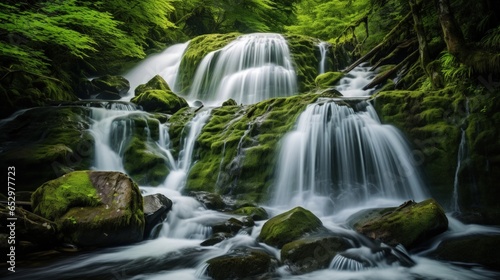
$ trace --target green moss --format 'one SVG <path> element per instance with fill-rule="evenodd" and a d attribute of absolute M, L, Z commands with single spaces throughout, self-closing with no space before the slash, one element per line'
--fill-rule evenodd
<path fill-rule="evenodd" d="M 318 88 L 326 88 L 335 86 L 340 80 L 344 75 L 344 73 L 340 72 L 327 72 L 317 76 L 315 80 L 315 83 Z"/>
<path fill-rule="evenodd" d="M 124 167 L 128 175 L 132 177 L 136 182 L 142 185 L 149 185 L 156 186 L 162 183 L 169 174 L 169 170 L 166 164 L 166 158 L 157 150 L 156 145 L 152 145 L 136 137 L 134 137 L 125 150 L 123 157 Z"/>
<path fill-rule="evenodd" d="M 55 220 L 56 218 L 60 217 L 71 208 L 74 207 L 96 206 L 100 204 L 100 199 L 86 171 L 78 171 L 48 182 L 44 184 L 33 193 L 31 200 L 31 202 L 34 208 L 33 211 L 34 213 L 51 220 Z"/>
<path fill-rule="evenodd" d="M 315 232 L 322 228 L 322 222 L 311 212 L 301 207 L 296 207 L 286 212 L 276 216 L 267 221 L 263 226 L 258 239 L 266 244 L 280 248 L 287 243 L 297 240 L 305 234 Z"/>
<path fill-rule="evenodd" d="M 319 95 L 310 94 L 284 98 L 275 98 L 247 106 L 227 106 L 213 109 L 209 120 L 201 131 L 195 153 L 196 158 L 188 176 L 186 191 L 202 190 L 224 194 L 230 194 L 238 198 L 253 201 L 262 201 L 266 199 L 267 190 L 272 182 L 277 150 L 276 150 L 279 139 L 292 128 L 297 118 L 307 105 L 315 101 Z"/>
<path fill-rule="evenodd" d="M 131 99 L 131 102 L 136 104 L 142 106 L 145 111 L 152 112 L 158 112 L 170 114 L 173 114 L 182 108 L 189 106 L 185 99 L 176 95 L 172 92 L 168 90 L 150 89 L 146 90 L 139 95 Z"/>
<path fill-rule="evenodd" d="M 160 90 L 170 92 L 171 90 L 169 86 L 166 82 L 161 76 L 157 75 L 150 80 L 145 84 L 140 84 L 142 85 L 137 86 L 134 92 L 136 97 L 148 90 Z"/>
<path fill-rule="evenodd" d="M 315 86 L 315 79 L 318 74 L 319 55 L 315 55 L 318 53 L 318 46 L 319 40 L 315 38 L 303 35 L 287 34 L 285 37 L 289 47 L 298 81 L 299 92 L 306 92 L 312 90 Z"/>
<path fill-rule="evenodd" d="M 249 206 L 245 206 L 247 207 L 242 207 L 237 209 L 232 212 L 233 214 L 249 216 L 255 221 L 263 220 L 268 219 L 268 215 L 265 209 L 261 207 Z"/>

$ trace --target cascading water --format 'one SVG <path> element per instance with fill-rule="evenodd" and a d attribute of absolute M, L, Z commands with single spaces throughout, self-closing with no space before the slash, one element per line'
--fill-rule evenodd
<path fill-rule="evenodd" d="M 402 137 L 394 127 L 381 124 L 372 106 L 366 103 L 359 103 L 365 107 L 363 111 L 355 112 L 352 108 L 332 102 L 311 104 L 300 116 L 295 130 L 291 132 L 284 138 L 279 160 L 274 200 L 274 205 L 284 205 L 288 207 L 303 205 L 307 208 L 317 208 L 327 215 L 332 206 L 338 209 L 365 204 L 374 198 L 399 199 L 403 200 L 412 199 L 420 200 L 426 198 L 426 191 L 411 160 L 411 152 Z M 315 197 L 323 197 L 320 204 Z M 331 203 L 330 208 L 323 203 Z"/>
<path fill-rule="evenodd" d="M 368 96 L 374 91 L 372 90 L 363 90 L 363 87 L 367 85 L 374 77 L 374 74 L 366 64 L 361 65 L 356 67 L 344 77 L 339 81 L 339 86 L 337 86 L 337 90 L 341 92 L 345 96 L 353 97 Z"/>
<path fill-rule="evenodd" d="M 321 74 L 325 73 L 327 70 L 328 65 L 327 60 L 328 51 L 329 45 L 327 42 L 323 42 L 323 41 L 319 43 L 318 46 L 320 53 L 320 59 L 318 67 L 318 73 Z"/>
<path fill-rule="evenodd" d="M 457 166 L 455 172 L 454 181 L 454 185 L 451 203 L 451 211 L 455 213 L 460 213 L 461 211 L 459 205 L 459 174 L 462 167 L 462 163 L 467 157 L 468 152 L 467 149 L 466 132 L 463 127 L 461 130 L 461 139 L 459 145 L 457 156 Z M 469 103 L 467 99 L 466 104 L 466 117 L 470 116 L 469 115 Z"/>
<path fill-rule="evenodd" d="M 252 104 L 270 98 L 284 96 L 291 96 L 297 92 L 296 75 L 292 63 L 289 49 L 285 38 L 278 34 L 249 34 L 241 36 L 223 48 L 207 55 L 202 61 L 196 72 L 188 98 L 193 100 L 198 99 L 209 102 L 220 102 L 232 98 L 239 104 Z"/>
<path fill-rule="evenodd" d="M 166 49 L 162 53 L 151 55 L 125 74 L 123 75 L 130 83 L 130 91 L 128 95 L 122 99 L 128 100 L 134 97 L 134 90 L 138 85 L 147 83 L 152 78 L 156 75 L 160 75 L 168 84 L 173 92 L 177 92 L 176 81 L 178 71 L 182 58 L 183 54 L 189 43 L 189 41 L 184 43 L 174 45 Z"/>

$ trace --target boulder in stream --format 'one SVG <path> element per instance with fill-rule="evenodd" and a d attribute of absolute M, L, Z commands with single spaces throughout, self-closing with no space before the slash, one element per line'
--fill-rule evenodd
<path fill-rule="evenodd" d="M 150 237 L 152 238 L 156 237 L 158 233 L 157 226 L 161 224 L 165 220 L 168 213 L 171 209 L 173 204 L 172 201 L 162 194 L 157 193 L 159 194 L 155 194 L 144 196 L 143 200 L 145 223 L 146 223 L 145 227 L 144 236 L 146 238 Z"/>
<path fill-rule="evenodd" d="M 263 276 L 267 273 L 271 273 L 277 268 L 277 260 L 270 255 L 260 250 L 242 249 L 238 249 L 228 254 L 208 260 L 207 273 L 209 276 L 216 280 L 223 279 L 260 279 L 259 276 Z"/>
<path fill-rule="evenodd" d="M 70 243 L 82 247 L 96 246 L 101 247 L 131 243 L 141 241 L 143 237 L 145 223 L 143 211 L 143 199 L 137 184 L 125 174 L 118 172 L 86 171 L 76 171 L 47 182 L 41 186 L 33 193 L 31 201 L 34 213 L 55 222 L 59 231 L 59 240 L 66 243 Z"/>
<path fill-rule="evenodd" d="M 419 203 L 412 201 L 408 201 L 398 207 L 386 208 L 380 208 L 363 210 L 353 215 L 348 219 L 348 223 L 358 232 L 370 238 L 381 241 L 391 246 L 395 246 L 401 244 L 406 248 L 410 249 L 414 247 L 419 243 L 447 230 L 448 226 L 448 220 L 442 207 L 433 199 L 428 199 Z"/>

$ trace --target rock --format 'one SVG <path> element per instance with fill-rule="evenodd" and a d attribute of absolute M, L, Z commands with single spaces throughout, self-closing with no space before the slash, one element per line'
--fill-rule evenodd
<path fill-rule="evenodd" d="M 95 90 L 94 94 L 90 95 L 98 94 L 97 95 L 105 94 L 102 96 L 122 96 L 127 94 L 130 88 L 130 84 L 128 80 L 121 76 L 105 75 L 106 76 L 99 77 L 92 80 L 92 84 Z M 106 97 L 101 99 L 107 99 Z"/>
<path fill-rule="evenodd" d="M 396 208 L 380 208 L 363 210 L 349 217 L 348 222 L 356 231 L 372 239 L 379 240 L 391 246 L 395 246 L 400 244 L 409 249 L 413 248 L 419 243 L 447 230 L 448 226 L 448 220 L 441 206 L 433 199 L 428 199 L 419 203 L 409 201 Z"/>
<path fill-rule="evenodd" d="M 225 202 L 222 196 L 214 193 L 200 191 L 198 192 L 190 192 L 190 195 L 195 197 L 195 199 L 204 205 L 207 209 L 214 210 L 225 210 L 229 208 L 229 207 Z"/>
<path fill-rule="evenodd" d="M 237 106 L 237 102 L 233 99 L 229 99 L 225 101 L 222 104 L 222 106 Z"/>
<path fill-rule="evenodd" d="M 344 73 L 340 72 L 327 72 L 317 76 L 315 79 L 315 83 L 318 88 L 327 88 L 336 86 L 337 84 L 344 75 Z"/>
<path fill-rule="evenodd" d="M 261 207 L 251 206 L 245 206 L 247 207 L 242 207 L 237 209 L 232 212 L 233 214 L 249 216 L 250 217 L 255 221 L 265 220 L 268 219 L 268 214 L 265 209 Z"/>
<path fill-rule="evenodd" d="M 264 252 L 256 250 L 237 250 L 229 254 L 211 259 L 207 261 L 207 272 L 208 276 L 216 280 L 223 279 L 257 279 L 264 274 L 273 272 L 276 268 L 277 260 L 272 257 L 268 254 Z"/>
<path fill-rule="evenodd" d="M 274 247 L 280 248 L 285 244 L 301 238 L 306 234 L 315 232 L 323 229 L 322 222 L 311 212 L 301 207 L 296 207 L 286 212 L 276 216 L 267 221 L 263 226 L 260 234 L 258 240 Z"/>
<path fill-rule="evenodd" d="M 152 238 L 157 237 L 158 231 L 159 230 L 155 230 L 157 225 L 161 224 L 166 218 L 168 213 L 172 207 L 172 201 L 162 194 L 155 194 L 151 195 L 144 196 L 143 201 L 145 222 L 144 238 Z"/>
<path fill-rule="evenodd" d="M 219 233 L 221 232 L 226 233 L 237 234 L 244 226 L 244 222 L 240 221 L 235 218 L 231 218 L 224 222 L 224 223 L 213 225 L 212 228 L 213 233 Z"/>
<path fill-rule="evenodd" d="M 9 225 L 9 220 L 6 218 L 18 218 L 15 222 L 15 234 L 16 242 L 24 241 L 28 241 L 41 246 L 49 246 L 55 244 L 57 241 L 55 237 L 57 234 L 57 229 L 56 224 L 49 220 L 25 210 L 19 206 L 15 207 L 14 216 L 10 215 L 10 210 L 3 206 L 0 209 L 0 218 L 2 221 L 6 221 L 5 225 Z M 9 228 L 5 231 L 9 234 L 10 232 Z"/>
<path fill-rule="evenodd" d="M 335 236 L 316 236 L 314 237 L 307 237 L 293 241 L 284 245 L 281 250 L 281 259 L 290 269 L 293 274 L 300 274 L 309 272 L 320 269 L 327 268 L 332 260 L 338 253 L 346 250 L 351 247 L 347 240 L 341 237 Z"/>
<path fill-rule="evenodd" d="M 217 232 L 219 233 L 214 233 L 210 238 L 199 244 L 202 246 L 212 246 L 223 241 L 224 240 L 233 237 L 234 235 L 230 233 L 224 232 Z"/>
<path fill-rule="evenodd" d="M 138 96 L 148 90 L 153 90 L 172 91 L 167 83 L 161 76 L 157 75 L 150 80 L 145 84 L 140 84 L 142 85 L 137 86 L 134 92 L 135 96 Z"/>
<path fill-rule="evenodd" d="M 117 100 L 121 99 L 121 96 L 118 94 L 111 92 L 105 91 L 107 92 L 102 92 L 96 95 L 95 99 L 106 100 Z"/>
<path fill-rule="evenodd" d="M 16 176 L 16 192 L 25 191 L 32 191 L 45 182 L 59 177 L 66 173 L 76 170 L 90 169 L 94 152 L 94 138 L 89 131 L 90 125 L 90 109 L 77 107 L 40 107 L 18 112 L 16 117 L 9 121 L 5 120 L 0 129 L 0 167 L 5 170 L 14 164 L 16 173 L 23 176 Z"/>
<path fill-rule="evenodd" d="M 145 223 L 143 209 L 143 200 L 138 187 L 129 177 L 122 173 L 116 172 L 86 171 L 74 171 L 54 180 L 46 182 L 33 193 L 31 201 L 34 213 L 55 222 L 60 232 L 59 241 L 69 243 L 83 247 L 96 246 L 100 247 L 117 245 L 137 242 L 143 239 Z"/>
<path fill-rule="evenodd" d="M 438 246 L 436 250 L 427 255 L 439 260 L 449 261 L 463 263 L 479 264 L 491 269 L 499 271 L 500 269 L 500 235 L 474 234 L 476 235 L 463 236 L 445 240 Z"/>
<path fill-rule="evenodd" d="M 152 112 L 158 112 L 170 114 L 173 114 L 178 111 L 182 108 L 189 106 L 187 102 L 184 98 L 178 96 L 171 91 L 163 90 L 147 90 L 139 95 L 131 99 L 131 102 L 142 106 L 145 111 Z"/>

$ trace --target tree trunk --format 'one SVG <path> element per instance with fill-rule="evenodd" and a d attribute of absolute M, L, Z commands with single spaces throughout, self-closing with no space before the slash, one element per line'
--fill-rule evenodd
<path fill-rule="evenodd" d="M 465 51 L 465 41 L 462 32 L 457 23 L 451 10 L 449 0 L 439 0 L 439 18 L 441 25 L 445 42 L 447 46 L 448 51 L 452 54 L 458 57 Z"/>
<path fill-rule="evenodd" d="M 426 37 L 426 34 L 422 20 L 421 14 L 421 10 L 422 2 L 417 0 L 409 0 L 409 1 L 414 22 L 414 27 L 417 34 L 417 37 L 419 44 L 420 61 L 421 61 L 422 68 L 427 74 L 430 78 L 430 74 L 427 70 L 427 66 L 430 61 L 429 49 Z"/>

